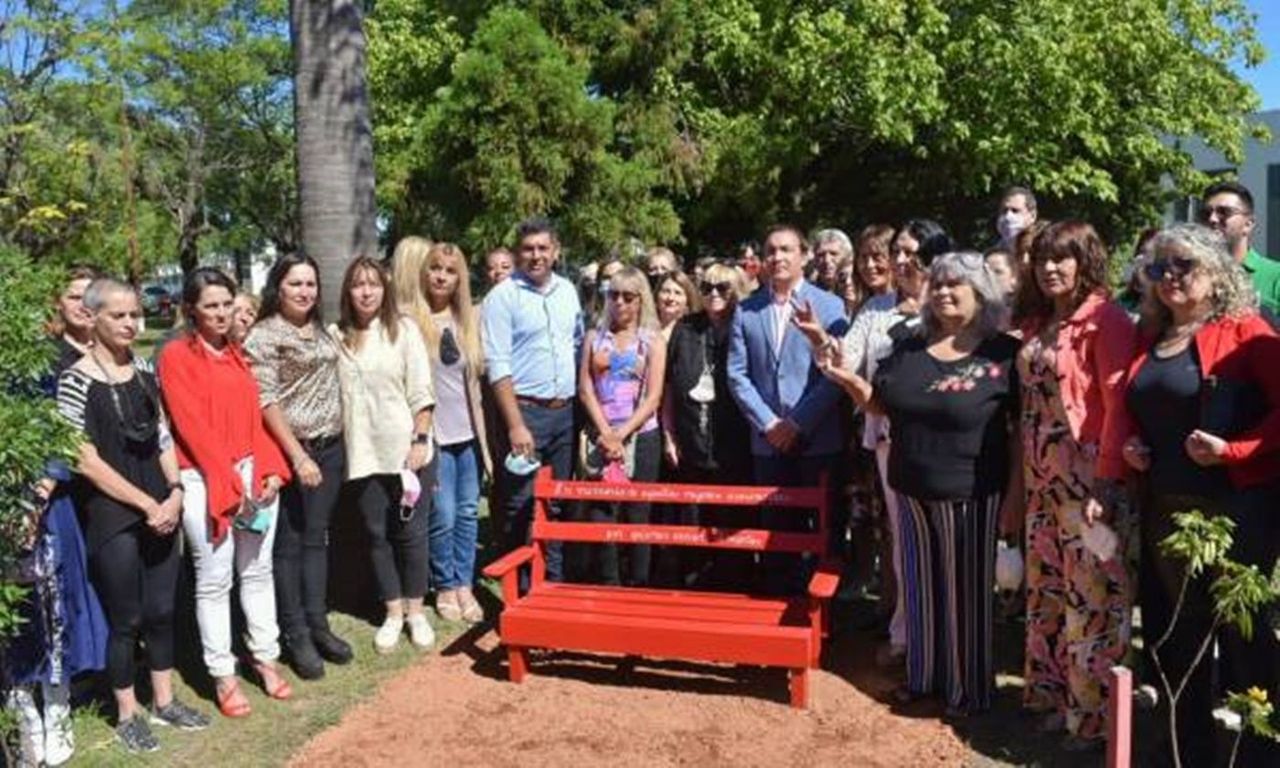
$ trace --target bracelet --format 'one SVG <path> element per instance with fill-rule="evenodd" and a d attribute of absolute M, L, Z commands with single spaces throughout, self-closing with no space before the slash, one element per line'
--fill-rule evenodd
<path fill-rule="evenodd" d="M 181 492 L 185 494 L 185 489 L 181 482 L 170 482 L 166 485 L 171 494 L 173 491 L 177 491 Z"/>

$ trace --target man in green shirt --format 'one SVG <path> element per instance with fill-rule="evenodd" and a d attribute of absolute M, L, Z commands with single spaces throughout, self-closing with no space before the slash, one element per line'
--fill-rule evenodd
<path fill-rule="evenodd" d="M 1223 234 L 1234 257 L 1250 276 L 1260 299 L 1261 306 L 1273 317 L 1280 314 L 1280 262 L 1262 255 L 1251 247 L 1250 240 L 1256 223 L 1253 197 L 1247 188 L 1237 182 L 1223 181 L 1214 183 L 1205 190 L 1199 214 L 1203 223 Z"/>

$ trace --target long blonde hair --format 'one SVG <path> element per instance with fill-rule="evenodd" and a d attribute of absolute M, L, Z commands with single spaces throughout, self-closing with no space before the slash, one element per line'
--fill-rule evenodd
<path fill-rule="evenodd" d="M 430 306 L 426 299 L 428 275 L 429 268 L 437 265 L 455 270 L 458 275 L 458 282 L 449 304 L 454 323 L 458 330 L 460 349 L 467 362 L 469 371 L 476 376 L 485 368 L 481 346 L 478 314 L 472 304 L 468 262 L 462 250 L 452 243 L 442 242 L 431 245 L 425 255 L 420 269 L 417 292 L 426 308 L 425 315 L 419 322 L 433 360 L 439 360 L 440 339 L 441 333 L 433 320 Z"/>
<path fill-rule="evenodd" d="M 417 236 L 407 236 L 398 242 L 392 256 L 392 282 L 397 305 L 401 313 L 407 315 L 421 327 L 429 318 L 431 311 L 422 289 L 421 276 L 423 272 L 427 254 L 433 243 L 425 238 Z"/>

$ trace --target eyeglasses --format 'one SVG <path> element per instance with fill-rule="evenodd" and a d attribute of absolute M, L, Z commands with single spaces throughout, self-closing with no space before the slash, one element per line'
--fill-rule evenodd
<path fill-rule="evenodd" d="M 729 296 L 734 288 L 730 282 L 719 282 L 715 283 L 707 282 L 702 282 L 699 286 L 700 293 L 705 296 L 709 296 L 714 293 L 718 293 L 722 296 Z"/>
<path fill-rule="evenodd" d="M 1217 221 L 1224 222 L 1234 216 L 1246 213 L 1243 209 L 1225 205 L 1211 206 L 1206 205 L 1201 208 L 1198 213 L 1198 217 L 1202 223 L 1209 223 L 1216 215 Z"/>
<path fill-rule="evenodd" d="M 615 290 L 610 289 L 607 293 L 607 298 L 611 301 L 621 301 L 626 304 L 630 304 L 639 300 L 639 293 L 633 291 Z"/>
<path fill-rule="evenodd" d="M 1171 257 L 1173 258 L 1151 261 L 1143 266 L 1143 273 L 1146 278 L 1153 283 L 1161 281 L 1167 277 L 1174 279 L 1181 279 L 1195 270 L 1197 263 L 1192 259 L 1184 257 Z"/>

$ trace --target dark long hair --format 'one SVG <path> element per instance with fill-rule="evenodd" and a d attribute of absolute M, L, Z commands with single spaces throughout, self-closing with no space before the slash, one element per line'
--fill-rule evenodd
<path fill-rule="evenodd" d="M 399 330 L 399 312 L 397 306 L 396 296 L 389 272 L 382 263 L 368 256 L 359 256 L 348 265 L 344 275 L 341 288 L 339 329 L 342 334 L 343 343 L 349 348 L 354 348 L 355 332 L 360 329 L 354 304 L 351 298 L 351 290 L 358 276 L 365 271 L 373 272 L 383 287 L 383 298 L 377 316 L 389 340 L 394 343 Z"/>
<path fill-rule="evenodd" d="M 1050 224 L 1037 234 L 1031 244 L 1030 258 L 1025 279 L 1020 280 L 1016 300 L 1016 319 L 1019 323 L 1041 326 L 1049 320 L 1053 313 L 1053 302 L 1042 292 L 1035 275 L 1035 266 L 1047 260 L 1075 259 L 1077 266 L 1076 285 L 1072 306 L 1077 307 L 1093 292 L 1108 293 L 1107 272 L 1108 253 L 1105 245 L 1091 224 L 1076 220 L 1067 220 Z"/>
<path fill-rule="evenodd" d="M 271 267 L 262 295 L 262 303 L 257 322 L 280 313 L 280 302 L 279 293 L 280 285 L 286 275 L 296 266 L 303 265 L 311 267 L 316 274 L 317 292 L 316 301 L 307 319 L 323 327 L 322 304 L 323 298 L 319 267 L 316 261 L 306 253 L 299 251 L 281 255 Z"/>
<path fill-rule="evenodd" d="M 942 225 L 933 220 L 924 218 L 915 218 L 907 221 L 894 233 L 891 244 L 901 233 L 905 232 L 918 243 L 918 258 L 922 266 L 928 268 L 935 257 L 957 250 L 954 241 Z"/>

